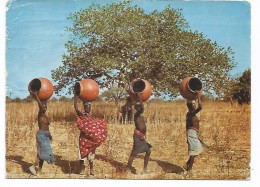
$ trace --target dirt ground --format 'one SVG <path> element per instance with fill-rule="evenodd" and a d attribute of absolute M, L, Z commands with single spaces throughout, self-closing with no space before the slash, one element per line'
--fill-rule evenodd
<path fill-rule="evenodd" d="M 200 138 L 209 146 L 208 150 L 204 152 L 196 158 L 191 175 L 186 175 L 183 168 L 188 158 L 185 123 L 185 116 L 187 109 L 184 103 L 173 103 L 169 102 L 157 103 L 151 103 L 145 106 L 145 111 L 144 116 L 146 120 L 147 130 L 147 140 L 152 146 L 150 160 L 148 164 L 148 174 L 142 174 L 144 154 L 138 155 L 133 163 L 133 167 L 137 170 L 137 174 L 133 174 L 129 171 L 125 167 L 132 148 L 134 125 L 130 124 L 121 125 L 116 119 L 117 109 L 113 110 L 113 103 L 96 103 L 93 107 L 93 114 L 101 116 L 102 114 L 108 121 L 108 137 L 104 143 L 96 149 L 96 156 L 94 164 L 95 176 L 90 176 L 88 163 L 85 163 L 86 169 L 85 175 L 79 175 L 78 166 L 78 143 L 79 131 L 75 123 L 75 114 L 73 109 L 73 105 L 69 102 L 50 102 L 48 105 L 48 115 L 51 121 L 50 130 L 53 137 L 51 144 L 53 152 L 56 158 L 56 163 L 52 165 L 44 163 L 42 172 L 35 176 L 31 175 L 28 169 L 36 159 L 36 141 L 35 136 L 38 129 L 37 120 L 38 107 L 36 102 L 31 103 L 7 103 L 6 114 L 6 179 L 19 178 L 45 178 L 68 179 L 76 179 L 80 178 L 87 179 L 184 179 L 245 180 L 250 179 L 251 143 L 251 132 L 250 105 L 241 106 L 220 102 L 204 102 L 203 109 L 199 114 L 200 124 Z"/>
<path fill-rule="evenodd" d="M 33 177 L 28 169 L 36 159 L 36 147 L 34 138 L 37 130 L 37 124 L 31 128 L 31 132 L 28 132 L 28 127 L 24 127 L 19 130 L 25 134 L 19 141 L 15 142 L 8 141 L 6 145 L 6 178 L 50 178 L 67 179 L 71 178 L 106 179 L 203 179 L 250 179 L 250 145 L 248 140 L 243 143 L 232 140 L 233 144 L 223 147 L 219 140 L 215 140 L 219 137 L 210 136 L 204 131 L 207 129 L 215 130 L 208 125 L 204 125 L 204 130 L 202 138 L 209 147 L 208 150 L 197 157 L 191 175 L 185 175 L 183 167 L 188 158 L 187 153 L 187 147 L 184 127 L 182 123 L 178 123 L 174 126 L 169 124 L 148 124 L 147 141 L 152 144 L 151 155 L 148 167 L 149 174 L 142 174 L 143 161 L 144 155 L 141 154 L 134 160 L 133 165 L 137 170 L 137 174 L 133 174 L 125 168 L 132 146 L 133 141 L 132 136 L 135 125 L 129 124 L 124 125 L 116 124 L 109 125 L 109 131 L 107 141 L 96 150 L 95 167 L 95 176 L 90 176 L 89 173 L 88 163 L 86 163 L 86 175 L 78 175 L 78 151 L 77 144 L 79 132 L 75 124 L 66 122 L 53 122 L 51 125 L 51 131 L 53 135 L 52 147 L 56 160 L 55 166 L 44 163 L 42 172 Z M 215 134 L 216 136 L 222 136 L 219 134 Z M 11 148 L 8 143 L 13 145 Z M 225 133 L 225 131 L 219 133 Z"/>

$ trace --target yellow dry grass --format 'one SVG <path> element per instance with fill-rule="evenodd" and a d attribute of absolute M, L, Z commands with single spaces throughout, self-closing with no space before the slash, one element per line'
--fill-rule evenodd
<path fill-rule="evenodd" d="M 188 177 L 184 177 L 182 167 L 188 158 L 185 130 L 185 117 L 187 110 L 185 102 L 173 103 L 175 102 L 166 102 L 150 103 L 145 106 L 145 111 L 144 115 L 147 121 L 147 141 L 153 146 L 151 150 L 151 158 L 148 165 L 149 174 L 141 174 L 143 166 L 143 153 L 134 160 L 133 165 L 137 170 L 138 174 L 135 175 L 124 169 L 126 163 L 131 150 L 133 141 L 132 137 L 134 128 L 133 124 L 120 125 L 119 120 L 119 114 L 113 103 L 95 102 L 92 107 L 93 116 L 98 117 L 106 117 L 109 121 L 108 127 L 109 129 L 107 141 L 99 147 L 96 152 L 95 167 L 95 177 L 88 176 L 89 171 L 87 162 L 86 164 L 86 175 L 77 175 L 78 157 L 78 151 L 77 144 L 79 132 L 75 124 L 75 115 L 72 102 L 52 102 L 48 103 L 48 108 L 47 115 L 52 122 L 50 128 L 53 137 L 52 148 L 57 161 L 55 165 L 44 164 L 42 173 L 33 177 L 27 169 L 34 161 L 36 157 L 36 153 L 35 136 L 38 129 L 37 124 L 37 119 L 38 107 L 35 101 L 32 103 L 6 103 L 6 178 L 77 178 L 142 179 L 250 179 L 250 150 L 251 110 L 250 105 L 239 106 L 235 104 L 220 102 L 205 102 L 199 116 L 200 120 L 201 139 L 209 146 L 209 149 L 195 159 L 192 175 Z"/>

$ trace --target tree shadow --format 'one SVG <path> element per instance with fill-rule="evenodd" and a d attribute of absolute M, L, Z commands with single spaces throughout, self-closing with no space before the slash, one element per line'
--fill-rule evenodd
<path fill-rule="evenodd" d="M 18 155 L 14 156 L 10 155 L 11 156 L 6 156 L 6 160 L 12 161 L 20 165 L 21 165 L 21 167 L 23 171 L 24 172 L 30 174 L 32 173 L 29 171 L 29 167 L 33 164 L 25 161 L 24 161 L 22 156 L 16 156 Z"/>
<path fill-rule="evenodd" d="M 72 161 L 68 160 L 66 160 L 62 159 L 62 156 L 56 155 L 55 156 L 56 160 L 55 165 L 61 168 L 61 169 L 64 174 L 78 174 L 79 172 L 79 160 Z"/>
<path fill-rule="evenodd" d="M 114 168 L 115 166 L 116 172 L 120 173 L 124 173 L 129 169 L 130 169 L 132 173 L 132 171 L 131 168 L 127 168 L 128 167 L 124 164 L 113 159 L 109 158 L 105 157 L 107 156 L 97 154 L 95 157 L 97 160 L 101 160 L 105 162 L 107 162 L 113 166 Z"/>
<path fill-rule="evenodd" d="M 174 164 L 173 164 L 163 161 L 157 159 L 153 159 L 151 157 L 149 161 L 153 161 L 157 163 L 163 170 L 165 173 L 169 173 L 182 174 L 185 170 L 181 167 Z M 144 159 L 144 156 L 142 155 L 137 155 L 136 158 Z"/>

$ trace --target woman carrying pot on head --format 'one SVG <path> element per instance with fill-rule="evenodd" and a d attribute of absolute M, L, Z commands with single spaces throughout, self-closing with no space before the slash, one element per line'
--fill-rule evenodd
<path fill-rule="evenodd" d="M 31 94 L 35 99 L 38 103 L 39 108 L 38 117 L 38 125 L 39 129 L 36 136 L 37 146 L 37 155 L 35 163 L 31 166 L 29 168 L 30 172 L 34 175 L 36 175 L 42 171 L 42 169 L 44 161 L 46 161 L 50 164 L 54 164 L 55 162 L 55 158 L 52 152 L 50 141 L 52 141 L 52 136 L 49 130 L 50 122 L 48 118 L 45 113 L 46 113 L 47 109 L 47 101 L 41 101 L 38 97 L 38 92 L 30 92 Z"/>
<path fill-rule="evenodd" d="M 91 102 L 83 101 L 84 110 L 82 113 L 78 108 L 78 97 L 75 90 L 74 91 L 74 108 L 77 115 L 77 121 L 76 121 L 78 129 L 80 130 L 79 143 L 80 170 L 80 174 L 85 174 L 85 169 L 84 160 L 87 159 L 89 163 L 90 171 L 90 175 L 94 175 L 94 165 L 95 151 L 97 147 L 98 147 L 106 140 L 107 136 L 107 123 L 105 119 L 99 118 L 95 118 L 91 116 Z"/>
<path fill-rule="evenodd" d="M 143 117 L 144 107 L 143 102 L 140 97 L 140 92 L 137 92 L 136 95 L 137 100 L 136 101 L 134 107 L 136 111 L 134 118 L 135 128 L 133 138 L 134 141 L 133 146 L 129 159 L 128 158 L 127 168 L 129 168 L 132 173 L 136 174 L 136 170 L 132 165 L 133 161 L 137 155 L 141 153 L 145 153 L 143 171 L 143 173 L 147 173 L 147 169 L 149 158 L 150 158 L 151 150 L 150 150 L 152 146 L 146 141 L 146 126 L 144 116 Z"/>
<path fill-rule="evenodd" d="M 195 157 L 201 154 L 207 147 L 199 138 L 199 120 L 196 114 L 201 111 L 202 107 L 201 97 L 200 92 L 197 92 L 198 103 L 198 107 L 196 107 L 195 100 L 187 100 L 187 103 L 188 111 L 186 115 L 186 130 L 187 136 L 188 150 L 189 158 L 187 162 L 186 163 L 185 169 L 186 169 L 188 173 L 191 171 L 193 166 Z"/>

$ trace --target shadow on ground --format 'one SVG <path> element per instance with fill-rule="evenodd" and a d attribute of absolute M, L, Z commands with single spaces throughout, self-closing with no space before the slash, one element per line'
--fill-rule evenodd
<path fill-rule="evenodd" d="M 56 161 L 55 165 L 61 168 L 61 169 L 64 174 L 78 174 L 80 172 L 79 169 L 79 161 L 77 160 L 72 161 L 63 159 L 62 156 L 56 155 L 55 154 Z"/>
<path fill-rule="evenodd" d="M 127 169 L 126 165 L 113 159 L 109 158 L 105 157 L 107 156 L 97 154 L 95 158 L 98 160 L 101 160 L 110 164 L 116 169 L 116 172 L 124 173 L 128 170 Z"/>
<path fill-rule="evenodd" d="M 149 161 L 153 161 L 157 163 L 159 167 L 160 166 L 162 168 L 165 173 L 169 173 L 182 174 L 185 170 L 181 167 L 171 163 L 164 161 L 159 160 L 157 159 L 153 159 L 151 157 Z M 136 158 L 143 159 L 144 159 L 144 156 L 143 155 L 139 155 L 137 156 L 136 157 Z"/>
<path fill-rule="evenodd" d="M 62 159 L 62 156 L 56 155 L 55 154 L 56 161 L 55 165 L 61 168 L 62 172 L 65 174 L 75 174 L 79 173 L 79 161 L 77 160 L 73 161 Z M 110 158 L 106 157 L 107 156 L 97 154 L 95 158 L 98 160 L 101 160 L 110 164 L 116 169 L 116 172 L 121 173 L 125 173 L 128 169 L 133 173 L 135 173 L 135 168 L 128 168 L 127 169 L 126 164 L 122 163 Z M 182 167 L 163 161 L 156 159 L 154 159 L 150 158 L 150 161 L 154 161 L 155 162 L 162 168 L 165 173 L 173 173 L 180 174 L 184 172 L 184 170 Z M 24 172 L 30 174 L 30 172 L 28 168 L 33 164 L 25 161 L 24 161 L 22 156 L 6 156 L 6 160 L 12 161 L 19 164 Z M 144 155 L 137 155 L 136 158 L 143 159 L 144 159 Z"/>
<path fill-rule="evenodd" d="M 21 165 L 21 167 L 23 171 L 24 172 L 30 174 L 31 174 L 29 170 L 29 167 L 33 164 L 25 161 L 24 161 L 22 156 L 16 156 L 18 155 L 14 156 L 10 155 L 11 156 L 6 156 L 6 160 L 8 160 L 16 163 L 20 165 Z"/>

